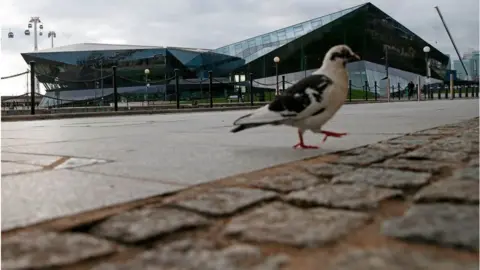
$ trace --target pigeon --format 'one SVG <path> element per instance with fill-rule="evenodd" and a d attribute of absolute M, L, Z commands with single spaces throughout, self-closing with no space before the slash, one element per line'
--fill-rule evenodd
<path fill-rule="evenodd" d="M 331 119 L 344 103 L 347 97 L 348 89 L 348 74 L 346 68 L 346 63 L 360 60 L 360 57 L 356 54 L 346 45 L 337 45 L 329 49 L 323 60 L 322 66 L 309 76 L 302 79 L 291 86 L 281 95 L 277 95 L 272 102 L 258 109 L 235 120 L 233 124 L 235 127 L 230 131 L 234 133 L 248 129 L 268 125 L 276 126 L 281 125 L 296 127 L 298 130 L 299 142 L 292 148 L 313 149 L 317 149 L 319 146 L 308 145 L 304 144 L 303 135 L 305 131 L 309 130 L 315 133 L 321 133 L 325 135 L 323 142 L 329 137 L 341 137 L 347 134 L 321 130 L 322 126 Z"/>

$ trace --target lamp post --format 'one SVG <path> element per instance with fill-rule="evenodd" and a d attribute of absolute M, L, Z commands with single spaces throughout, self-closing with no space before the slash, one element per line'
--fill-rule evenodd
<path fill-rule="evenodd" d="M 280 58 L 277 56 L 275 56 L 273 60 L 274 60 L 275 64 L 276 74 L 276 90 L 275 95 L 279 95 L 279 88 L 278 83 L 279 85 L 278 76 L 278 63 L 280 62 Z"/>
<path fill-rule="evenodd" d="M 149 68 L 144 70 L 145 76 L 145 89 L 144 102 L 147 102 L 147 94 L 149 85 L 148 82 L 148 76 L 150 72 Z M 147 104 L 148 106 L 148 103 Z"/>
<path fill-rule="evenodd" d="M 51 48 L 54 48 L 54 38 L 56 38 L 56 32 L 54 31 L 49 31 L 48 34 L 48 38 L 52 39 L 51 40 Z"/>
<path fill-rule="evenodd" d="M 429 86 L 430 82 L 430 76 L 431 74 L 429 61 L 428 54 L 430 52 L 430 48 L 429 46 L 425 46 L 423 49 L 423 50 L 425 54 L 426 72 L 425 87 L 426 95 L 427 93 L 430 98 L 433 98 L 433 94 L 431 93 L 430 92 Z"/>
<path fill-rule="evenodd" d="M 38 51 L 38 36 L 42 36 L 43 34 L 42 29 L 43 31 L 43 25 L 40 19 L 40 17 L 36 16 L 38 17 L 31 17 L 31 18 L 28 24 L 28 29 L 26 29 L 24 33 L 26 36 L 30 36 L 30 31 L 29 29 L 33 27 L 34 43 L 34 51 Z M 35 82 L 36 90 L 35 92 L 39 93 L 40 91 L 40 85 L 37 77 L 35 77 Z"/>

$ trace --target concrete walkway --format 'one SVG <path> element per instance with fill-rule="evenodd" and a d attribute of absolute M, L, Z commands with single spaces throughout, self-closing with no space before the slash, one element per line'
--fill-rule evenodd
<path fill-rule="evenodd" d="M 238 134 L 229 133 L 232 121 L 247 111 L 240 111 L 207 113 L 74 119 L 2 123 L 2 231 L 88 210 L 175 191 L 194 185 L 233 175 L 371 143 L 436 126 L 455 122 L 478 116 L 478 100 L 445 100 L 440 101 L 345 105 L 325 129 L 351 133 L 342 139 L 331 138 L 317 150 L 294 150 L 290 147 L 297 142 L 296 130 L 288 127 L 267 127 L 249 130 Z M 307 134 L 306 141 L 312 144 L 320 144 L 322 136 Z"/>

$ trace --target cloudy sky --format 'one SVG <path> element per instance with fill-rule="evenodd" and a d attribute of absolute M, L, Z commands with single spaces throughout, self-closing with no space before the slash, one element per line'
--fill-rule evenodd
<path fill-rule="evenodd" d="M 357 0 L 234 0 L 177 0 L 173 1 L 155 0 L 124 0 L 118 1 L 108 0 L 37 0 L 33 1 L 19 0 L 2 0 L 2 7 L 0 11 L 1 43 L 0 76 L 7 76 L 25 71 L 27 67 L 19 53 L 33 51 L 33 36 L 26 37 L 23 33 L 31 16 L 40 16 L 44 26 L 44 33 L 53 30 L 57 33 L 55 46 L 86 42 L 145 45 L 152 45 L 209 48 L 215 48 L 234 42 L 363 3 L 369 1 Z M 433 6 L 439 6 L 461 53 L 479 48 L 479 0 L 406 0 L 402 1 L 390 0 L 372 0 L 371 2 L 443 52 L 452 55 L 456 60 L 456 54 Z M 1 95 L 13 95 L 26 93 L 26 76 L 21 76 L 16 78 L 0 81 Z M 50 48 L 50 42 L 45 34 L 39 39 L 39 49 Z M 15 39 L 8 39 L 7 35 L 10 30 L 15 33 Z"/>

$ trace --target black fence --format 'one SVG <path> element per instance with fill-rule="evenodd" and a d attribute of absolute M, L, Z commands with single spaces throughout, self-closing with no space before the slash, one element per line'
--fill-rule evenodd
<path fill-rule="evenodd" d="M 202 106 L 203 107 L 226 106 L 231 103 L 248 105 L 252 106 L 264 104 L 274 99 L 277 92 L 281 93 L 294 83 L 285 80 L 285 76 L 279 76 L 277 83 L 264 83 L 254 79 L 254 74 L 248 74 L 246 81 L 238 82 L 233 82 L 219 78 L 215 78 L 212 72 L 208 72 L 208 79 L 188 79 L 180 78 L 179 70 L 175 70 L 174 76 L 160 81 L 138 81 L 117 75 L 117 69 L 115 65 L 106 77 L 112 77 L 113 91 L 100 97 L 87 98 L 83 96 L 73 99 L 68 99 L 34 93 L 35 87 L 35 76 L 49 78 L 54 82 L 59 84 L 74 83 L 83 83 L 89 85 L 97 85 L 101 77 L 83 81 L 63 81 L 48 75 L 36 72 L 33 60 L 30 64 L 30 95 L 25 94 L 14 97 L 10 97 L 2 100 L 2 108 L 11 107 L 13 102 L 21 102 L 30 107 L 30 113 L 35 115 L 35 109 L 43 98 L 54 101 L 53 104 L 46 104 L 48 108 L 103 106 L 112 103 L 115 111 L 119 110 L 119 103 L 134 104 L 142 101 L 142 106 L 160 106 L 179 109 L 186 107 Z M 346 102 L 364 101 L 373 102 L 377 101 L 414 100 L 448 99 L 459 98 L 478 98 L 479 92 L 478 84 L 472 84 L 454 85 L 452 94 L 450 91 L 450 86 L 442 83 L 428 85 L 422 88 L 418 97 L 418 84 L 413 87 L 399 84 L 390 86 L 389 92 L 384 86 L 382 89 L 376 82 L 371 86 L 366 80 L 363 85 L 356 85 L 349 81 L 349 89 Z M 146 92 L 128 92 L 118 93 L 119 81 L 122 86 L 145 84 Z M 164 86 L 163 92 L 148 92 L 148 84 Z M 388 98 L 386 92 L 390 93 Z"/>

